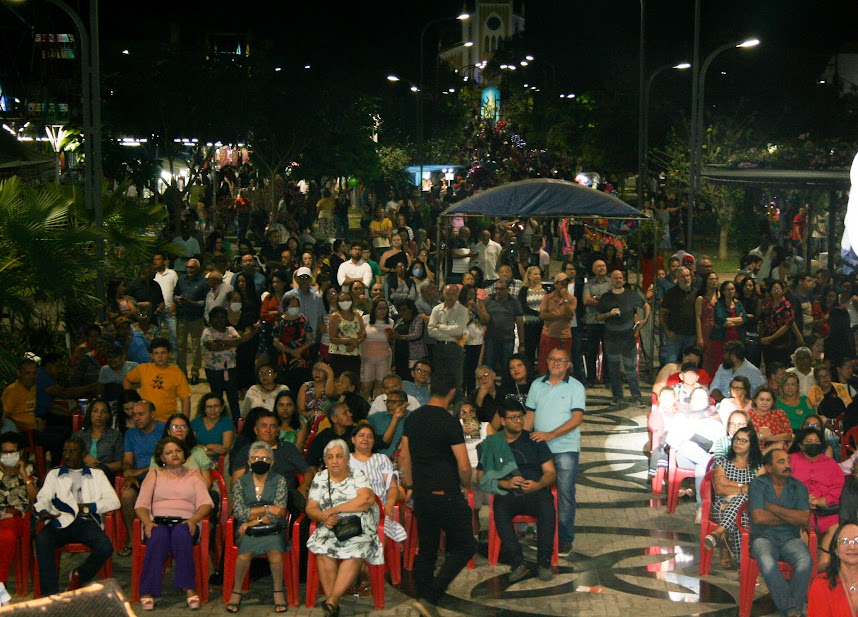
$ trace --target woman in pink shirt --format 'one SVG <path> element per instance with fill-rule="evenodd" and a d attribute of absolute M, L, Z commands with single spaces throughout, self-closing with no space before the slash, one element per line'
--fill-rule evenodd
<path fill-rule="evenodd" d="M 845 479 L 844 474 L 838 463 L 824 454 L 825 443 L 823 435 L 820 430 L 811 428 L 799 431 L 794 442 L 799 448 L 790 454 L 792 476 L 804 483 L 808 489 L 812 514 L 819 532 L 823 533 L 830 527 L 838 523 L 839 502 Z"/>
<path fill-rule="evenodd" d="M 136 514 L 141 521 L 146 542 L 146 551 L 140 580 L 141 608 L 146 612 L 154 609 L 154 597 L 161 595 L 163 566 L 168 555 L 172 554 L 175 566 L 174 587 L 186 590 L 188 608 L 194 610 L 200 608 L 200 599 L 196 590 L 193 544 L 198 534 L 198 523 L 211 512 L 213 503 L 198 469 L 184 468 L 184 463 L 190 454 L 188 447 L 176 438 L 169 436 L 161 439 L 156 446 L 153 456 L 160 467 L 149 472 L 142 484 L 135 508 Z"/>

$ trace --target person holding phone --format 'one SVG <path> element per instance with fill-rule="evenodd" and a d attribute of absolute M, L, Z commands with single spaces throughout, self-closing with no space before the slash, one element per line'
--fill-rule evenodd
<path fill-rule="evenodd" d="M 622 401 L 622 382 L 620 372 L 620 364 L 625 372 L 631 395 L 638 407 L 644 407 L 638 382 L 635 339 L 636 333 L 649 319 L 651 309 L 637 290 L 626 288 L 624 273 L 615 269 L 610 276 L 610 291 L 601 295 L 597 308 L 596 320 L 605 324 L 604 343 L 604 350 L 613 398 L 612 406 L 619 405 Z M 638 319 L 638 313 L 642 308 L 644 313 L 643 319 Z"/>

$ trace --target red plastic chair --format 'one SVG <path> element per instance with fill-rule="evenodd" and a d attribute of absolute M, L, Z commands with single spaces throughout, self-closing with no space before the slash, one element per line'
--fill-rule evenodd
<path fill-rule="evenodd" d="M 858 426 L 852 428 L 841 437 L 840 446 L 840 460 L 843 461 L 850 457 L 858 448 Z"/>
<path fill-rule="evenodd" d="M 605 382 L 605 377 L 606 359 L 603 348 L 603 343 L 600 341 L 599 350 L 596 360 L 596 382 L 601 384 Z M 640 342 L 639 337 L 636 337 L 636 371 L 639 377 L 640 374 Z"/>
<path fill-rule="evenodd" d="M 19 596 L 24 596 L 28 594 L 29 579 L 31 566 L 35 561 L 33 553 L 33 548 L 31 540 L 31 535 L 32 511 L 16 520 L 17 525 L 16 530 L 14 559 L 15 561 L 15 593 Z"/>
<path fill-rule="evenodd" d="M 228 605 L 235 581 L 235 569 L 238 556 L 238 546 L 234 543 L 235 533 L 235 516 L 230 516 L 226 524 L 226 530 L 227 536 L 230 540 L 226 546 L 224 557 L 223 592 L 223 603 Z M 299 606 L 299 584 L 297 572 L 293 571 L 294 561 L 293 553 L 300 553 L 297 541 L 293 535 L 293 541 L 289 546 L 289 550 L 283 553 L 283 580 L 289 606 L 294 607 Z M 249 570 L 242 584 L 242 591 L 248 591 L 250 580 Z"/>
<path fill-rule="evenodd" d="M 55 559 L 58 570 L 60 566 L 61 553 L 83 553 L 90 552 L 90 548 L 80 543 L 71 543 L 55 550 Z M 33 560 L 34 565 L 33 570 L 33 598 L 37 599 L 42 597 L 40 586 L 40 578 L 38 564 Z M 115 528 L 115 512 L 109 512 L 105 515 L 104 524 L 104 531 L 113 544 L 112 530 Z M 113 569 L 112 556 L 105 563 L 99 571 L 98 576 L 100 579 L 113 578 Z M 44 526 L 44 523 L 38 522 L 36 528 L 37 535 Z"/>
<path fill-rule="evenodd" d="M 677 467 L 675 449 L 671 449 L 669 453 L 667 505 L 667 510 L 669 514 L 674 514 L 678 505 L 679 499 L 679 491 L 682 481 L 687 478 L 695 478 L 695 471 L 692 469 L 686 469 Z"/>
<path fill-rule="evenodd" d="M 115 528 L 113 536 L 114 544 L 114 549 L 118 551 L 124 547 L 127 541 L 128 533 L 120 511 L 120 514 L 114 517 L 115 523 Z M 114 488 L 121 501 L 122 492 L 124 485 L 124 476 L 117 474 L 114 480 Z"/>
<path fill-rule="evenodd" d="M 318 428 L 321 423 L 327 417 L 324 415 L 320 415 L 314 422 L 309 432 L 302 449 L 302 454 L 305 458 L 309 451 L 310 447 L 318 432 Z"/>
<path fill-rule="evenodd" d="M 711 470 L 706 473 L 701 485 L 702 501 L 702 509 L 701 524 L 699 540 L 699 552 L 700 556 L 699 571 L 700 576 L 706 576 L 710 575 L 713 552 L 705 549 L 705 537 L 719 527 L 719 522 L 712 521 L 710 516 L 712 504 L 714 497 L 714 470 Z"/>
<path fill-rule="evenodd" d="M 493 567 L 497 565 L 501 547 L 501 540 L 497 532 L 494 517 L 494 502 L 495 496 L 491 494 L 490 501 L 488 541 L 488 565 Z M 558 496 L 556 486 L 552 486 L 551 491 L 554 499 L 555 515 L 555 523 L 553 547 L 551 561 L 552 566 L 559 566 L 559 531 Z M 513 523 L 526 523 L 530 524 L 537 523 L 538 519 L 525 515 L 518 515 L 513 518 Z"/>
<path fill-rule="evenodd" d="M 209 536 L 209 522 L 206 518 L 200 522 L 201 530 L 199 540 L 193 547 L 193 556 L 196 574 L 196 590 L 202 604 L 207 604 L 209 597 L 209 560 L 208 556 Z M 135 518 L 134 523 L 132 541 L 131 600 L 137 604 L 140 600 L 140 582 L 146 550 L 146 546 L 143 542 L 142 526 L 140 520 Z M 166 569 L 171 562 L 169 555 L 164 568 Z"/>
<path fill-rule="evenodd" d="M 737 512 L 736 524 L 741 533 L 742 537 L 740 567 L 740 592 L 739 617 L 750 617 L 759 570 L 757 562 L 750 556 L 750 546 L 749 531 L 742 523 L 742 515 L 748 507 L 746 502 Z M 809 541 L 809 551 L 813 560 L 812 577 L 816 575 L 817 545 L 817 537 L 811 521 L 807 530 Z M 779 566 L 786 580 L 791 576 L 792 568 L 785 562 L 779 562 Z"/>
<path fill-rule="evenodd" d="M 79 431 L 83 428 L 84 415 L 78 411 L 75 411 L 72 416 L 72 431 L 75 432 Z"/>
<path fill-rule="evenodd" d="M 218 516 L 218 520 L 212 523 L 216 525 L 214 531 L 213 559 L 215 564 L 219 564 L 224 553 L 225 548 L 229 546 L 227 539 L 232 537 L 228 535 L 227 526 L 230 512 L 229 507 L 228 495 L 225 480 L 223 474 L 213 468 L 210 472 L 212 478 L 213 484 L 217 484 L 220 490 L 220 506 Z"/>
<path fill-rule="evenodd" d="M 305 601 L 306 608 L 314 608 L 317 601 L 319 586 L 319 576 L 316 564 L 316 555 L 308 550 L 307 555 L 306 590 Z M 385 565 L 375 565 L 367 564 L 370 576 L 370 581 L 375 610 L 381 610 L 385 607 L 384 588 L 384 579 Z M 384 513 L 383 506 L 380 506 L 380 514 L 377 527 L 377 532 L 381 540 L 383 548 L 386 547 L 386 538 L 384 532 Z M 300 524 L 306 515 L 302 514 L 293 524 L 292 538 L 300 538 Z M 293 551 L 293 570 L 297 576 L 300 551 Z M 312 535 L 318 525 L 315 521 L 310 521 L 309 534 Z M 381 502 L 376 496 L 377 503 Z"/>

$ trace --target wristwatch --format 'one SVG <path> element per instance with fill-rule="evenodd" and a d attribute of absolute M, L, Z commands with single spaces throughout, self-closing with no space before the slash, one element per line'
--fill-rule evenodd
<path fill-rule="evenodd" d="M 265 515 L 270 517 L 271 515 L 270 516 L 269 506 L 267 505 L 264 506 L 265 514 Z"/>

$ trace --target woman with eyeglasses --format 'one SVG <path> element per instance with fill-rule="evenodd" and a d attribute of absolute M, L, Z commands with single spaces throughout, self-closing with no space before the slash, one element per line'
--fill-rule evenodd
<path fill-rule="evenodd" d="M 841 521 L 840 525 L 833 528 L 833 533 L 827 534 L 820 546 L 821 556 L 817 564 L 818 574 L 811 583 L 808 594 L 808 617 L 845 617 L 858 615 L 858 522 L 853 511 L 852 517 Z"/>
<path fill-rule="evenodd" d="M 191 428 L 189 419 L 184 414 L 176 413 L 168 418 L 161 438 L 172 437 L 183 443 L 190 453 L 182 463 L 185 468 L 198 470 L 208 490 L 212 487 L 212 479 L 210 471 L 212 466 L 211 459 L 207 456 L 204 448 L 197 447 L 197 440 Z M 150 462 L 150 469 L 156 469 L 160 466 L 154 456 Z"/>
<path fill-rule="evenodd" d="M 236 541 L 239 553 L 236 563 L 231 598 L 225 609 L 229 613 L 236 613 L 240 610 L 242 595 L 242 586 L 254 555 L 267 554 L 274 585 L 274 613 L 286 613 L 287 607 L 283 584 L 283 553 L 286 549 L 286 537 L 282 529 L 266 535 L 254 535 L 253 527 L 279 524 L 285 528 L 288 515 L 288 484 L 285 478 L 271 470 L 274 459 L 273 449 L 265 441 L 256 441 L 250 446 L 248 460 L 251 473 L 246 473 L 235 482 L 233 490 Z"/>
<path fill-rule="evenodd" d="M 752 406 L 750 381 L 744 376 L 738 375 L 731 378 L 729 389 L 730 396 L 721 400 L 717 406 L 719 414 L 726 425 L 726 420 L 732 412 L 737 410 L 746 412 L 750 410 Z"/>
<path fill-rule="evenodd" d="M 752 479 L 763 472 L 762 457 L 757 435 L 751 427 L 746 426 L 736 430 L 731 439 L 731 445 L 726 455 L 713 460 L 714 477 L 713 481 L 714 497 L 710 514 L 711 520 L 719 522 L 719 526 L 704 539 L 705 550 L 712 550 L 721 542 L 725 542 L 731 556 L 738 564 L 741 552 L 741 533 L 736 525 L 736 515 L 742 504 L 747 503 L 749 486 Z M 747 511 L 743 514 L 743 525 L 748 526 L 748 516 Z M 722 565 L 726 561 L 722 552 Z"/>
<path fill-rule="evenodd" d="M 252 407 L 263 407 L 269 410 L 274 410 L 274 401 L 281 392 L 290 389 L 285 385 L 277 383 L 276 378 L 276 371 L 273 364 L 266 363 L 259 366 L 257 373 L 258 383 L 250 387 L 247 391 L 244 398 L 241 403 L 241 414 L 243 418 L 247 413 Z"/>

